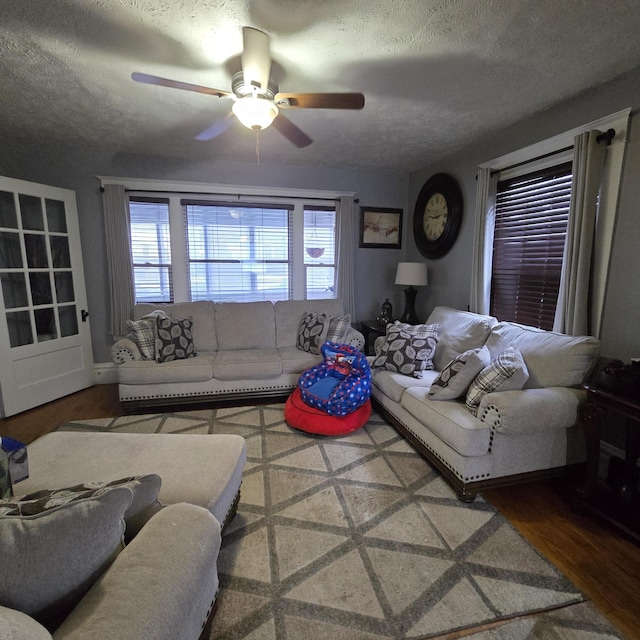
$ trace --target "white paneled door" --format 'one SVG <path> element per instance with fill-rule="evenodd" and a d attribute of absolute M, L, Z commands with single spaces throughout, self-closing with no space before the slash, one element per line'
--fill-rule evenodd
<path fill-rule="evenodd" d="M 1 399 L 0 415 L 10 416 L 90 386 L 94 383 L 93 363 L 75 195 L 72 191 L 4 177 L 0 177 L 0 386 Z"/>

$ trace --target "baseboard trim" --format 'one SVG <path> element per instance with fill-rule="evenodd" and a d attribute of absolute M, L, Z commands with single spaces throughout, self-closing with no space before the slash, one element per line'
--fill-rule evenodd
<path fill-rule="evenodd" d="M 104 362 L 106 363 L 94 363 L 94 368 L 95 384 L 109 384 L 118 383 L 118 376 L 117 365 L 114 363 Z"/>

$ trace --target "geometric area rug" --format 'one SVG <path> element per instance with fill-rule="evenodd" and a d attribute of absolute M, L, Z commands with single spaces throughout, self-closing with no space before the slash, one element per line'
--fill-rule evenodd
<path fill-rule="evenodd" d="M 59 429 L 147 433 L 235 433 L 247 439 L 247 457 L 238 512 L 226 529 L 218 562 L 221 586 L 210 640 L 374 640 L 467 637 L 473 640 L 528 640 L 535 638 L 606 640 L 620 637 L 568 580 L 524 539 L 492 505 L 479 496 L 471 505 L 460 502 L 434 469 L 421 457 L 375 411 L 364 428 L 343 437 L 314 436 L 290 428 L 283 419 L 284 404 L 274 404 L 85 420 L 65 424 Z"/>

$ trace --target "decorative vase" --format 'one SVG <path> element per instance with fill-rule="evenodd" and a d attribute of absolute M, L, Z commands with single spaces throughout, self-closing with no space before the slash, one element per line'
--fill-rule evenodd
<path fill-rule="evenodd" d="M 387 327 L 385 326 L 393 321 L 392 316 L 393 310 L 392 305 L 387 297 L 381 307 L 381 313 L 376 319 L 378 323 L 381 327 Z"/>

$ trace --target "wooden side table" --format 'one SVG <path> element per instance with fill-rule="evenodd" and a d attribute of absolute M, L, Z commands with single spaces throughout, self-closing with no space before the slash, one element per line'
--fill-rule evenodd
<path fill-rule="evenodd" d="M 590 385 L 584 385 L 587 392 L 587 401 L 581 416 L 584 428 L 587 461 L 584 482 L 577 490 L 575 498 L 575 506 L 595 513 L 624 530 L 636 539 L 640 541 L 640 514 L 637 491 L 637 476 L 636 467 L 640 451 L 640 400 L 635 396 L 622 395 Z M 598 478 L 600 443 L 603 430 L 607 429 L 611 414 L 619 415 L 626 419 L 625 448 L 625 455 L 622 478 L 619 486 L 614 489 L 603 485 Z"/>
<path fill-rule="evenodd" d="M 364 351 L 366 355 L 375 355 L 374 348 L 374 342 L 377 337 L 386 335 L 386 329 L 378 324 L 377 320 L 368 320 L 360 322 L 360 330 L 364 337 L 365 343 Z"/>

